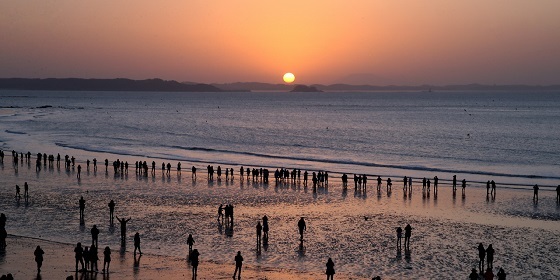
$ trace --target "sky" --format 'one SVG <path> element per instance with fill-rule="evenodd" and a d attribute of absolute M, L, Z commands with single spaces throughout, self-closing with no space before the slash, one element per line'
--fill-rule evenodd
<path fill-rule="evenodd" d="M 124 78 L 139 79 L 158 78 L 170 80 L 210 83 L 249 82 L 282 83 L 282 75 L 287 72 L 295 73 L 296 83 L 341 83 L 383 85 L 458 84 L 478 83 L 489 84 L 522 84 L 541 85 L 560 84 L 560 0 L 471 0 L 467 1 L 433 0 L 418 1 L 414 0 L 289 0 L 279 1 L 257 0 L 131 0 L 61 1 L 0 0 L 0 78 L 20 77 L 37 78 Z"/>

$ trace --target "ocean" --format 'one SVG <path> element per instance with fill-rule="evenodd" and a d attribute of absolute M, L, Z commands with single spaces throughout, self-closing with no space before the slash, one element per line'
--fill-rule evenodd
<path fill-rule="evenodd" d="M 558 122 L 560 118 L 560 92 L 339 92 L 317 93 L 256 92 L 214 93 L 4 91 L 0 92 L 0 148 L 9 155 L 11 151 L 67 155 L 74 156 L 83 167 L 86 159 L 98 158 L 99 170 L 82 171 L 82 179 L 76 181 L 75 170 L 47 166 L 37 173 L 33 162 L 14 168 L 7 157 L 2 166 L 2 204 L 12 226 L 10 233 L 70 243 L 87 240 L 90 226 L 95 223 L 101 228 L 100 244 L 116 243 L 118 232 L 108 226 L 105 212 L 110 199 L 117 201 L 117 215 L 132 217 L 130 230 L 142 232 L 147 253 L 184 257 L 186 236 L 193 232 L 202 258 L 220 263 L 230 261 L 238 250 L 249 251 L 248 264 L 302 271 L 320 271 L 329 256 L 336 262 L 337 271 L 364 278 L 381 275 L 388 279 L 467 275 L 477 259 L 476 244 L 493 242 L 497 252 L 496 262 L 517 275 L 549 279 L 560 277 L 556 264 L 560 261 L 560 209 L 552 192 L 560 182 L 559 166 L 560 152 Z M 238 180 L 239 166 L 261 168 L 295 168 L 312 172 L 328 171 L 332 179 L 329 187 L 314 191 L 300 183 L 265 183 Z M 267 251 L 252 253 L 255 222 L 265 214 L 270 217 L 271 237 Z M 216 223 L 217 206 L 222 202 L 236 205 L 236 226 L 232 237 Z M 371 182 L 367 192 L 355 192 L 352 186 L 344 191 L 339 180 L 341 173 L 367 174 Z M 413 225 L 412 251 L 407 253 L 394 250 L 394 227 Z M 207 164 L 235 169 L 234 181 L 209 181 L 204 177 Z M 106 158 L 112 161 L 119 159 L 133 164 L 128 174 L 117 175 L 100 164 Z M 141 177 L 134 173 L 134 161 L 157 161 L 156 176 Z M 30 183 L 31 200 L 27 203 L 13 201 L 14 184 L 23 185 L 23 180 Z M 305 216 L 309 226 L 304 251 L 299 246 L 295 225 L 300 216 Z M 421 191 L 421 178 L 440 177 L 440 190 L 437 196 Z M 373 182 L 376 176 L 394 179 L 393 193 L 376 192 Z M 449 186 L 452 175 L 467 180 L 467 195 L 452 194 Z M 164 175 L 160 171 L 161 162 L 182 163 L 183 174 Z M 78 225 L 77 201 L 82 194 L 87 199 L 86 226 Z M 495 180 L 498 186 L 497 199 L 485 199 L 486 180 Z M 414 194 L 402 193 L 403 176 L 414 177 Z M 537 204 L 532 201 L 532 187 L 535 183 L 541 187 L 541 199 Z M 199 178 L 192 181 L 189 169 L 193 165 L 199 168 Z"/>

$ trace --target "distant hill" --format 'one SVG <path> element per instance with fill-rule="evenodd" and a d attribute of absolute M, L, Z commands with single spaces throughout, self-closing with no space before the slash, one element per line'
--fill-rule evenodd
<path fill-rule="evenodd" d="M 324 91 L 320 90 L 313 86 L 300 85 L 296 85 L 291 91 L 292 92 L 322 92 Z"/>
<path fill-rule="evenodd" d="M 535 85 L 486 85 L 478 84 L 456 85 L 446 85 L 442 86 L 428 85 L 402 86 L 396 85 L 377 86 L 371 85 L 360 85 L 338 84 L 327 85 L 317 84 L 310 85 L 321 91 L 408 91 L 435 91 L 466 90 L 472 91 L 487 90 L 560 90 L 560 85 L 549 85 L 545 86 Z M 241 90 L 248 91 L 283 91 L 288 92 L 293 89 L 293 85 L 285 84 L 274 84 L 254 82 L 239 82 L 237 83 L 211 84 L 224 90 L 233 91 L 231 90 L 237 91 Z"/>
<path fill-rule="evenodd" d="M 0 80 L 0 89 L 25 90 L 47 90 L 70 91 L 150 91 L 173 92 L 220 92 L 224 90 L 208 84 L 186 84 L 175 81 L 167 81 L 159 79 L 135 80 L 121 78 L 113 79 L 91 79 L 69 78 L 58 79 L 58 78 L 37 79 L 17 78 L 5 78 Z"/>

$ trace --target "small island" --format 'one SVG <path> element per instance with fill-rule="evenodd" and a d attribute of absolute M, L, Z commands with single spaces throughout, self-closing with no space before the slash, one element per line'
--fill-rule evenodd
<path fill-rule="evenodd" d="M 320 90 L 313 86 L 300 85 L 296 85 L 290 92 L 322 92 L 324 91 Z"/>

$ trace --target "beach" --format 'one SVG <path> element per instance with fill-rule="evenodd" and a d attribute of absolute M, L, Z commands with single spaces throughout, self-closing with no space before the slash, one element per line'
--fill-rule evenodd
<path fill-rule="evenodd" d="M 10 234 L 0 271 L 34 279 L 36 275 L 32 252 L 38 244 L 45 249 L 45 260 L 41 274 L 44 279 L 70 275 L 74 265 L 73 251 L 76 241 L 86 245 L 92 239 L 88 231 L 94 223 L 100 228 L 99 247 L 110 246 L 114 252 L 110 275 L 119 279 L 170 279 L 191 277 L 190 267 L 186 261 L 187 250 L 186 237 L 191 232 L 196 240 L 195 246 L 201 253 L 198 279 L 230 279 L 234 266 L 233 258 L 238 250 L 244 252 L 246 272 L 242 279 L 317 279 L 323 277 L 326 258 L 333 257 L 338 279 L 369 279 L 380 274 L 383 279 L 422 278 L 434 275 L 460 277 L 477 265 L 476 245 L 480 242 L 486 246 L 491 242 L 496 250 L 495 267 L 505 267 L 512 279 L 532 278 L 553 279 L 560 273 L 555 265 L 560 255 L 544 253 L 558 251 L 558 208 L 553 191 L 541 191 L 538 203 L 532 201 L 532 191 L 498 188 L 496 197 L 486 199 L 484 186 L 469 185 L 463 198 L 460 187 L 454 197 L 449 185 L 440 185 L 437 196 L 421 189 L 421 183 L 414 181 L 412 193 L 405 196 L 400 183 L 388 194 L 384 184 L 379 193 L 372 181 L 366 191 L 355 191 L 352 185 L 344 191 L 339 178 L 332 177 L 328 187 L 311 188 L 300 183 L 264 183 L 245 178 L 242 182 L 237 173 L 233 179 L 209 181 L 200 168 L 195 181 L 186 170 L 180 175 L 174 170 L 168 175 L 160 170 L 146 178 L 135 174 L 134 168 L 126 174 L 116 174 L 100 165 L 96 173 L 84 171 L 80 179 L 76 179 L 76 168 L 43 167 L 38 173 L 33 165 L 22 164 L 15 170 L 6 157 L 1 173 L 3 211 L 8 216 L 7 229 Z M 111 198 L 116 202 L 116 216 L 131 218 L 125 252 L 120 255 L 119 229 L 109 225 L 107 204 Z M 261 251 L 256 251 L 254 226 L 265 213 L 270 218 L 271 234 L 268 245 Z M 231 232 L 216 222 L 217 206 L 222 202 L 235 204 L 235 226 Z M 408 224 L 413 226 L 410 250 L 396 250 L 395 227 Z M 134 266 L 132 234 L 140 231 L 144 255 L 138 267 Z M 30 184 L 30 197 L 28 201 L 14 199 L 14 185 L 24 181 Z M 296 224 L 301 215 L 308 221 L 304 247 L 299 249 Z M 81 195 L 86 199 L 85 224 L 79 225 L 78 200 Z"/>

